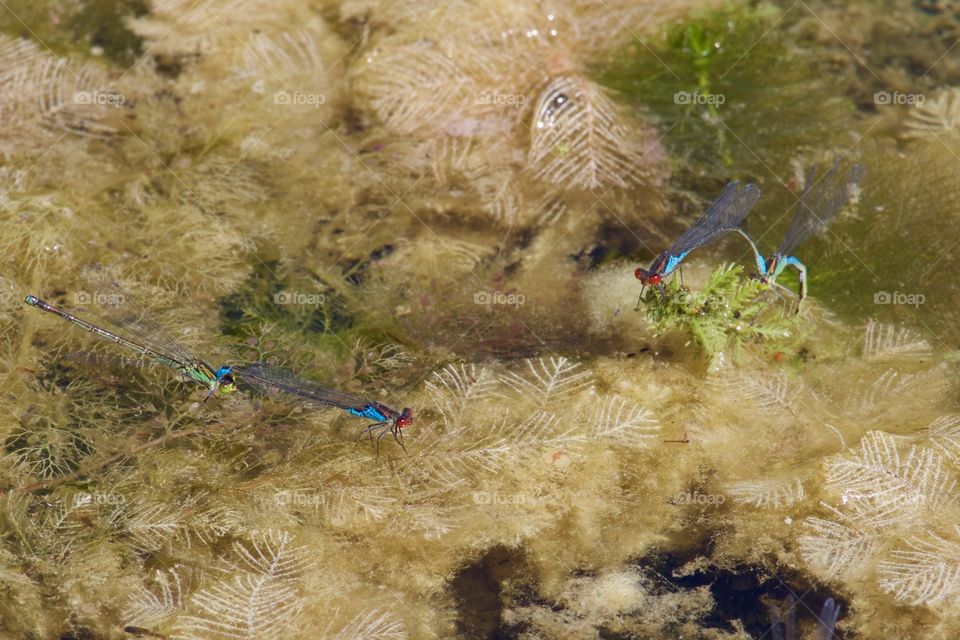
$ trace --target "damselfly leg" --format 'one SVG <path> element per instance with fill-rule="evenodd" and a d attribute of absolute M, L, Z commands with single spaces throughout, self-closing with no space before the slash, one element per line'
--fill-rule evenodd
<path fill-rule="evenodd" d="M 402 437 L 402 433 L 396 422 L 391 420 L 374 423 L 365 428 L 358 437 L 357 444 L 367 435 L 370 441 L 375 447 L 375 455 L 379 459 L 379 444 L 381 439 L 388 433 L 392 434 L 405 453 L 407 453 Z M 376 433 L 376 439 L 373 438 Z"/>

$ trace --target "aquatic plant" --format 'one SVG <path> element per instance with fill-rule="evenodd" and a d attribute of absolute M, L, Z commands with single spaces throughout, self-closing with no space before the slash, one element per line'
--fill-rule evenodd
<path fill-rule="evenodd" d="M 960 89 L 950 88 L 924 101 L 909 112 L 905 126 L 908 135 L 915 136 L 947 134 L 956 134 L 960 120 Z"/>
<path fill-rule="evenodd" d="M 670 331 L 680 331 L 691 336 L 688 344 L 695 343 L 709 359 L 711 370 L 720 367 L 728 353 L 738 354 L 746 343 L 763 339 L 784 339 L 789 337 L 790 322 L 786 315 L 777 318 L 765 296 L 769 290 L 769 286 L 753 278 L 743 278 L 743 268 L 732 263 L 720 267 L 711 273 L 706 282 L 698 291 L 680 286 L 679 276 L 661 288 L 648 286 L 643 302 L 655 336 L 660 336 Z"/>
<path fill-rule="evenodd" d="M 124 131 L 124 127 L 118 122 L 129 108 L 126 104 L 127 96 L 112 89 L 106 73 L 97 65 L 76 63 L 43 50 L 35 42 L 22 38 L 15 38 L 0 34 L 0 67 L 4 68 L 0 76 L 0 111 L 5 121 L 2 154 L 9 157 L 14 151 L 14 144 L 24 145 L 28 140 L 41 150 L 66 133 L 95 137 L 113 135 Z"/>
<path fill-rule="evenodd" d="M 530 224 L 549 193 L 588 189 L 605 198 L 608 188 L 635 188 L 638 184 L 656 182 L 665 172 L 658 143 L 642 124 L 615 106 L 604 90 L 583 73 L 584 61 L 594 54 L 591 29 L 576 20 L 606 20 L 615 10 L 603 3 L 559 3 L 547 9 L 534 3 L 494 2 L 481 7 L 457 2 L 440 8 L 429 5 L 398 20 L 400 13 L 364 15 L 365 22 L 377 25 L 377 19 L 396 24 L 394 31 L 374 29 L 369 43 L 350 71 L 357 107 L 393 134 L 390 148 L 377 141 L 371 160 L 415 171 L 416 181 L 403 180 L 412 189 L 422 181 L 468 190 L 472 198 L 459 197 L 457 207 L 464 208 L 471 202 L 504 224 Z M 451 180 L 450 169 L 468 180 Z M 489 181 L 500 189 L 483 187 Z M 502 192 L 507 183 L 510 199 Z"/>

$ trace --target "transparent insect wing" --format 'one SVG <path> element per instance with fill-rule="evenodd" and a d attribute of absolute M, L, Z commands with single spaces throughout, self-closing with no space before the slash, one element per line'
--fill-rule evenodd
<path fill-rule="evenodd" d="M 755 184 L 748 184 L 738 190 L 739 181 L 731 181 L 726 185 L 721 193 L 711 204 L 706 211 L 677 241 L 668 252 L 671 256 L 681 255 L 706 244 L 727 232 L 738 228 L 759 199 L 760 189 Z"/>
<path fill-rule="evenodd" d="M 369 401 L 355 396 L 328 388 L 308 380 L 300 378 L 281 368 L 262 363 L 258 363 L 243 367 L 234 367 L 233 371 L 241 380 L 256 388 L 263 390 L 276 390 L 295 395 L 322 404 L 348 410 L 352 409 L 361 410 L 368 405 Z"/>
<path fill-rule="evenodd" d="M 783 240 L 777 250 L 780 255 L 788 255 L 799 245 L 811 237 L 823 232 L 837 216 L 850 198 L 852 188 L 860 183 L 865 172 L 863 165 L 853 165 L 849 172 L 841 171 L 839 158 L 832 166 L 818 181 L 814 181 L 815 168 L 811 168 L 807 174 L 805 189 Z"/>
<path fill-rule="evenodd" d="M 79 317 L 93 320 L 97 324 L 122 336 L 149 347 L 184 363 L 191 362 L 194 358 L 187 350 L 144 309 L 137 303 L 134 297 L 126 291 L 99 266 L 90 266 L 83 269 L 81 276 L 86 290 L 75 292 L 71 307 Z"/>

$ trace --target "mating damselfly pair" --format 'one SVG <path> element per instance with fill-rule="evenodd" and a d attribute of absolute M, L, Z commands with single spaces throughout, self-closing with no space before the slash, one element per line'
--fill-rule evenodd
<path fill-rule="evenodd" d="M 352 415 L 374 421 L 361 432 L 361 438 L 367 434 L 379 451 L 379 442 L 389 432 L 403 449 L 402 430 L 412 424 L 412 410 L 408 408 L 397 411 L 382 403 L 338 391 L 296 376 L 278 367 L 262 362 L 243 365 L 231 365 L 215 368 L 190 353 L 167 331 L 120 289 L 119 284 L 104 277 L 99 270 L 93 269 L 94 279 L 99 281 L 100 292 L 93 295 L 96 306 L 105 312 L 100 314 L 89 314 L 93 319 L 87 320 L 32 295 L 26 296 L 25 303 L 66 320 L 77 326 L 138 353 L 149 361 L 168 367 L 185 380 L 199 384 L 208 389 L 204 402 L 217 393 L 229 394 L 235 391 L 239 382 L 259 391 L 279 391 L 320 405 L 336 407 Z"/>
<path fill-rule="evenodd" d="M 740 233 L 748 242 L 754 255 L 758 271 L 756 276 L 759 280 L 792 296 L 792 292 L 775 282 L 788 265 L 798 271 L 799 285 L 797 310 L 808 292 L 807 267 L 792 254 L 796 247 L 808 239 L 824 231 L 843 209 L 862 180 L 865 170 L 862 165 L 854 164 L 847 173 L 839 171 L 841 164 L 839 158 L 820 179 L 816 179 L 815 166 L 807 171 L 804 186 L 795 212 L 782 241 L 775 251 L 765 259 L 757 244 L 743 228 L 744 221 L 759 199 L 760 188 L 751 183 L 739 188 L 738 180 L 729 182 L 700 218 L 668 249 L 655 258 L 648 269 L 637 268 L 634 275 L 645 287 L 651 285 L 663 288 L 662 280 L 674 272 L 689 253 L 733 231 Z"/>

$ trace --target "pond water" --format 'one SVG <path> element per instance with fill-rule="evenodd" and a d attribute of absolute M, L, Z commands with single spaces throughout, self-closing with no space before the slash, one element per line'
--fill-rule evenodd
<path fill-rule="evenodd" d="M 604 0 L 125 0 L 9 0 L 0 7 L 0 436 L 3 446 L 0 557 L 0 638 L 329 638 L 948 638 L 960 630 L 960 410 L 958 402 L 960 271 L 960 11 L 939 2 L 741 3 Z M 673 253 L 682 265 L 642 291 L 634 270 L 653 267 L 733 179 L 760 191 L 744 220 Z M 811 231 L 789 254 L 805 266 L 808 295 L 799 303 L 797 269 L 763 279 L 739 224 L 769 260 L 797 215 Z"/>

